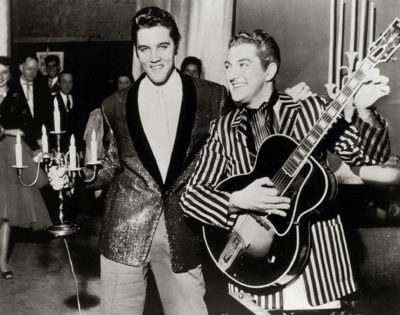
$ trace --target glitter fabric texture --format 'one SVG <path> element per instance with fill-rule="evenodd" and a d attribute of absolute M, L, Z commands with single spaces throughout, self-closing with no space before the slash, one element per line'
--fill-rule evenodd
<path fill-rule="evenodd" d="M 170 245 L 172 269 L 176 272 L 184 272 L 199 265 L 203 249 L 199 224 L 183 217 L 183 212 L 179 205 L 180 196 L 193 170 L 201 148 L 207 138 L 210 121 L 218 116 L 219 112 L 228 106 L 225 88 L 217 84 L 201 80 L 193 80 L 186 76 L 181 75 L 183 88 L 182 106 L 176 139 L 166 180 L 164 184 L 159 178 L 159 172 L 139 119 L 137 108 L 137 95 L 138 87 L 143 76 L 137 80 L 131 88 L 117 93 L 105 100 L 102 106 L 105 130 L 105 156 L 102 161 L 103 168 L 99 171 L 96 181 L 88 188 L 100 188 L 106 184 L 111 184 L 105 203 L 105 212 L 100 241 L 100 251 L 106 258 L 128 265 L 138 266 L 142 264 L 146 259 L 158 221 L 164 210 L 168 239 Z M 91 175 L 89 169 L 84 169 L 87 177 Z"/>

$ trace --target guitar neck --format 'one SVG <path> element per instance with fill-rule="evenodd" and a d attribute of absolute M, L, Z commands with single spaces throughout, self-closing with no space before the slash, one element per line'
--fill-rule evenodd
<path fill-rule="evenodd" d="M 334 100 L 330 104 L 307 135 L 301 142 L 282 167 L 284 172 L 291 177 L 295 176 L 301 168 L 328 131 L 330 129 L 344 109 L 349 100 L 351 100 L 364 80 L 366 71 L 374 67 L 376 64 L 367 58 L 362 63 L 345 85 Z"/>

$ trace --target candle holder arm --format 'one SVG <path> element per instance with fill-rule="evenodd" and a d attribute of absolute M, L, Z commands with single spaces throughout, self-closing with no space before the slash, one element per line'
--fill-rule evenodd
<path fill-rule="evenodd" d="M 40 171 L 40 165 L 42 161 L 46 162 L 45 165 L 47 168 L 47 160 L 51 157 L 49 153 L 45 153 L 41 152 L 38 158 L 37 169 L 36 174 L 34 180 L 30 183 L 28 184 L 24 182 L 22 178 L 23 170 L 25 168 L 27 168 L 27 166 L 19 166 L 13 165 L 12 167 L 16 169 L 17 173 L 18 180 L 22 186 L 23 185 L 25 187 L 30 187 L 34 186 L 37 182 L 39 177 Z"/>
<path fill-rule="evenodd" d="M 80 172 L 79 175 L 82 179 L 84 183 L 93 183 L 95 180 L 98 174 L 98 172 L 102 167 L 102 165 L 100 161 L 96 161 L 94 162 L 90 162 L 86 164 L 86 168 L 87 168 L 91 171 L 87 172 L 86 173 L 83 169 L 83 176 Z"/>

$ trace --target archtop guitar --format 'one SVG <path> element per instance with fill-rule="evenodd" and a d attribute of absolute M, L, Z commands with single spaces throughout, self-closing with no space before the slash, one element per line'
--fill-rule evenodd
<path fill-rule="evenodd" d="M 221 182 L 216 189 L 233 193 L 244 188 L 258 178 L 269 177 L 282 196 L 289 196 L 292 201 L 286 217 L 275 215 L 268 216 L 246 213 L 240 214 L 234 226 L 230 232 L 210 226 L 203 226 L 203 234 L 208 251 L 218 268 L 236 284 L 249 288 L 263 288 L 287 284 L 297 276 L 307 264 L 311 246 L 310 228 L 312 217 L 317 216 L 324 202 L 335 197 L 337 183 L 333 173 L 312 155 L 318 145 L 362 84 L 368 70 L 380 63 L 388 61 L 400 45 L 400 19 L 396 18 L 388 28 L 371 46 L 368 54 L 335 98 L 328 106 L 309 133 L 299 142 L 287 136 L 276 134 L 267 138 L 258 151 L 254 168 L 250 173 L 231 177 Z"/>

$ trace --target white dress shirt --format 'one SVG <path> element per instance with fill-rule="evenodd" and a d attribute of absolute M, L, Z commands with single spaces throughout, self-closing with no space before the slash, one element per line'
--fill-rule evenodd
<path fill-rule="evenodd" d="M 63 93 L 60 90 L 60 94 L 62 98 L 63 102 L 67 112 L 69 112 L 69 109 L 67 107 L 67 101 L 69 98 L 70 104 L 70 108 L 72 111 L 73 105 L 73 100 L 72 95 L 67 95 Z"/>
<path fill-rule="evenodd" d="M 58 76 L 57 76 L 53 78 L 49 78 L 49 88 L 51 88 L 55 85 L 56 85 L 58 80 Z"/>
<path fill-rule="evenodd" d="M 61 106 L 64 106 L 65 109 L 68 113 L 69 111 L 67 107 L 67 99 L 69 98 L 71 104 L 70 108 L 72 111 L 73 105 L 73 99 L 71 95 L 67 95 L 63 94 L 60 90 L 60 94 L 63 101 L 63 105 L 62 103 Z M 59 105 L 58 99 L 59 98 L 55 97 L 54 98 L 53 104 L 59 108 L 60 108 L 60 103 Z"/>
<path fill-rule="evenodd" d="M 138 103 L 140 118 L 143 128 L 150 146 L 159 168 L 163 181 L 165 182 L 166 177 L 175 140 L 178 125 L 183 93 L 182 88 L 182 83 L 179 74 L 174 70 L 167 82 L 161 86 L 155 86 L 147 76 L 140 83 L 138 94 Z"/>

